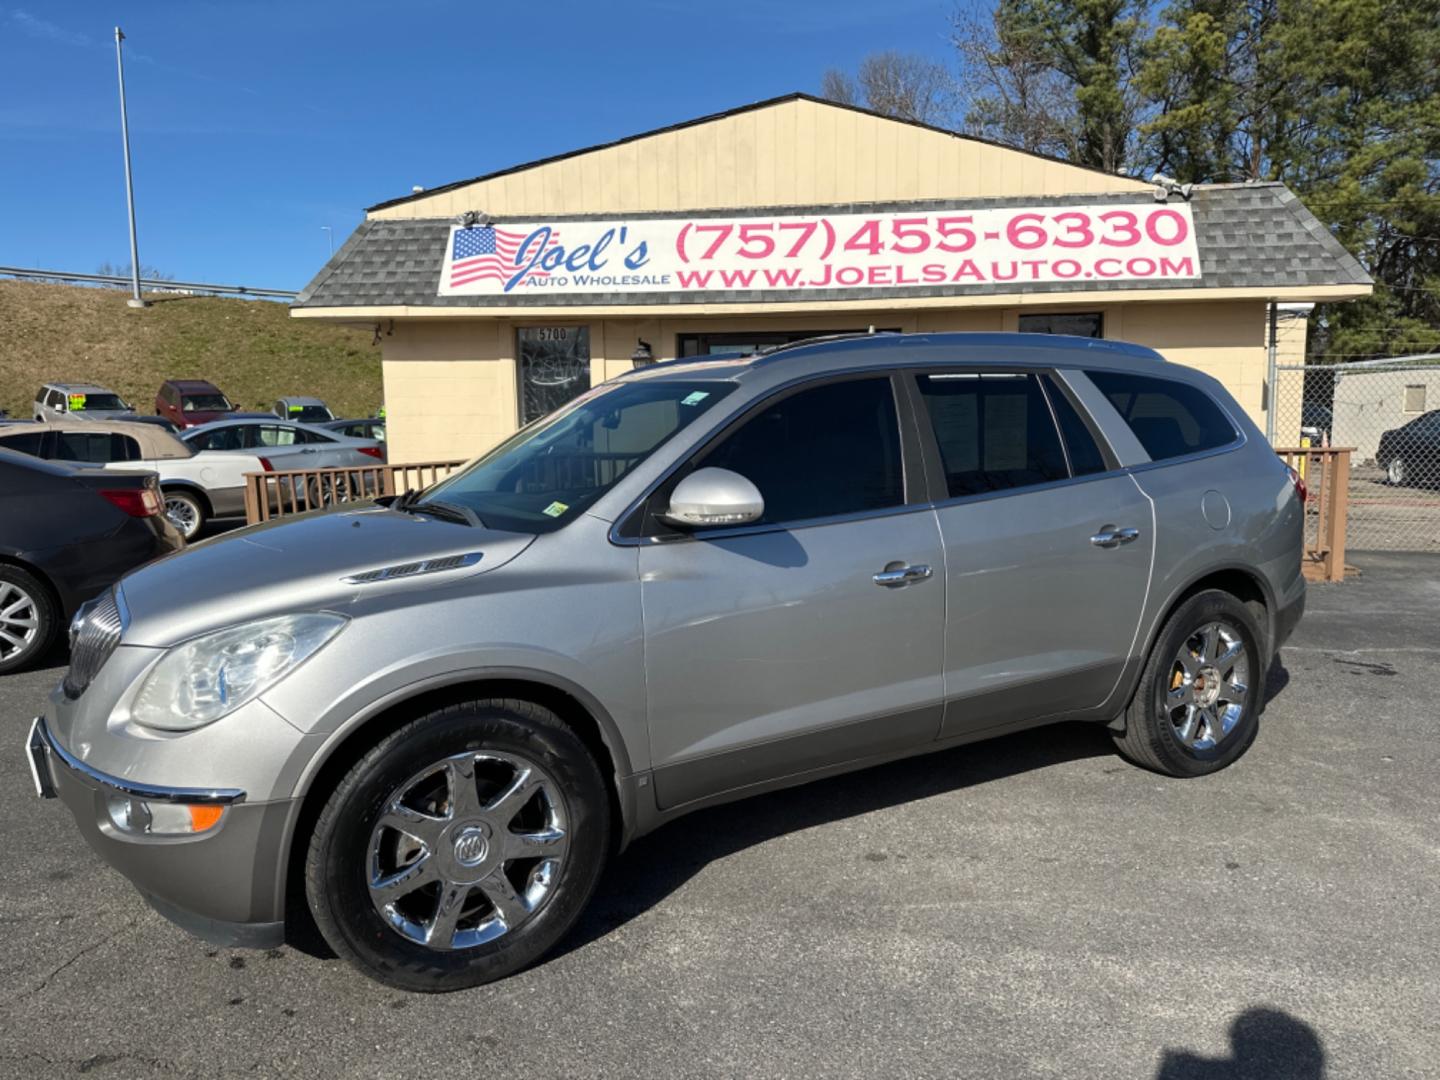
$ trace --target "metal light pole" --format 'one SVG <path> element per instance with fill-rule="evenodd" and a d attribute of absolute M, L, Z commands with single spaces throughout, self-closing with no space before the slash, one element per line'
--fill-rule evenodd
<path fill-rule="evenodd" d="M 149 305 L 141 297 L 135 210 L 132 177 L 122 51 L 121 44 L 126 37 L 118 25 L 115 29 L 116 49 L 125 168 L 131 261 L 132 296 L 127 305 L 134 308 L 143 308 Z"/>
<path fill-rule="evenodd" d="M 327 237 L 329 244 L 329 252 L 332 257 L 334 253 L 333 240 L 333 231 L 332 227 L 327 225 L 319 227 L 327 233 Z"/>

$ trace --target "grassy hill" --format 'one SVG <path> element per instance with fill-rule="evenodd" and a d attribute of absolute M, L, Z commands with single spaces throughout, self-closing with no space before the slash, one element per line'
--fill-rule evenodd
<path fill-rule="evenodd" d="M 285 304 L 257 300 L 153 294 L 149 309 L 127 308 L 128 291 L 0 280 L 0 403 L 16 418 L 29 418 L 35 391 L 46 381 L 94 382 L 116 391 L 143 412 L 152 412 L 157 389 L 165 378 L 207 378 L 223 389 L 240 409 L 268 411 L 275 398 L 289 394 L 311 394 L 325 400 L 339 416 L 369 416 L 382 401 L 380 348 L 371 345 L 372 331 L 290 318 Z"/>

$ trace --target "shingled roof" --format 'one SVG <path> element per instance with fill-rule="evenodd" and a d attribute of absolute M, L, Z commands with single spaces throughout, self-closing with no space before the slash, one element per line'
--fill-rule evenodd
<path fill-rule="evenodd" d="M 1028 282 L 1018 290 L 1029 294 L 1161 290 L 1247 289 L 1261 292 L 1310 286 L 1367 285 L 1373 283 L 1360 264 L 1283 184 L 1276 184 L 1198 186 L 1191 197 L 1202 275 L 1197 279 Z M 370 219 L 362 223 L 294 302 L 296 308 L 414 307 L 455 308 L 593 307 L 615 301 L 612 293 L 482 296 L 439 296 L 438 289 L 452 219 L 437 219 Z M 759 208 L 724 212 L 727 217 L 880 212 L 988 209 L 1014 206 L 1115 205 L 1154 205 L 1150 193 L 1124 193 Z M 705 294 L 704 303 L 805 302 L 1015 294 L 1014 284 L 970 283 L 886 288 L 852 288 L 746 291 Z M 660 305 L 696 302 L 693 292 L 626 293 L 625 305 Z M 546 216 L 546 221 L 637 220 L 678 216 L 670 213 Z"/>

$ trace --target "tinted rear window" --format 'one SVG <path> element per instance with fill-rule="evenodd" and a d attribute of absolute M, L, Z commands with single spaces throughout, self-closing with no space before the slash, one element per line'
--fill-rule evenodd
<path fill-rule="evenodd" d="M 1092 370 L 1085 373 L 1125 420 L 1152 460 L 1163 460 L 1221 447 L 1235 440 L 1237 432 L 1216 403 L 1205 392 L 1186 384 L 1167 379 L 1117 372 Z"/>

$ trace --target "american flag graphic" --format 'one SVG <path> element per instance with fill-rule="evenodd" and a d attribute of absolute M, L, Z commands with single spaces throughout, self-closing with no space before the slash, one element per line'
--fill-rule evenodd
<path fill-rule="evenodd" d="M 528 234 L 507 231 L 488 226 L 455 230 L 449 281 L 451 287 L 486 279 L 508 281 L 519 269 L 516 259 L 522 244 Z M 552 230 L 544 242 L 542 252 L 554 247 L 558 232 Z M 530 276 L 548 276 L 549 271 L 536 266 L 528 272 Z M 524 263 L 530 263 L 535 255 L 534 247 L 538 240 L 525 252 Z"/>

